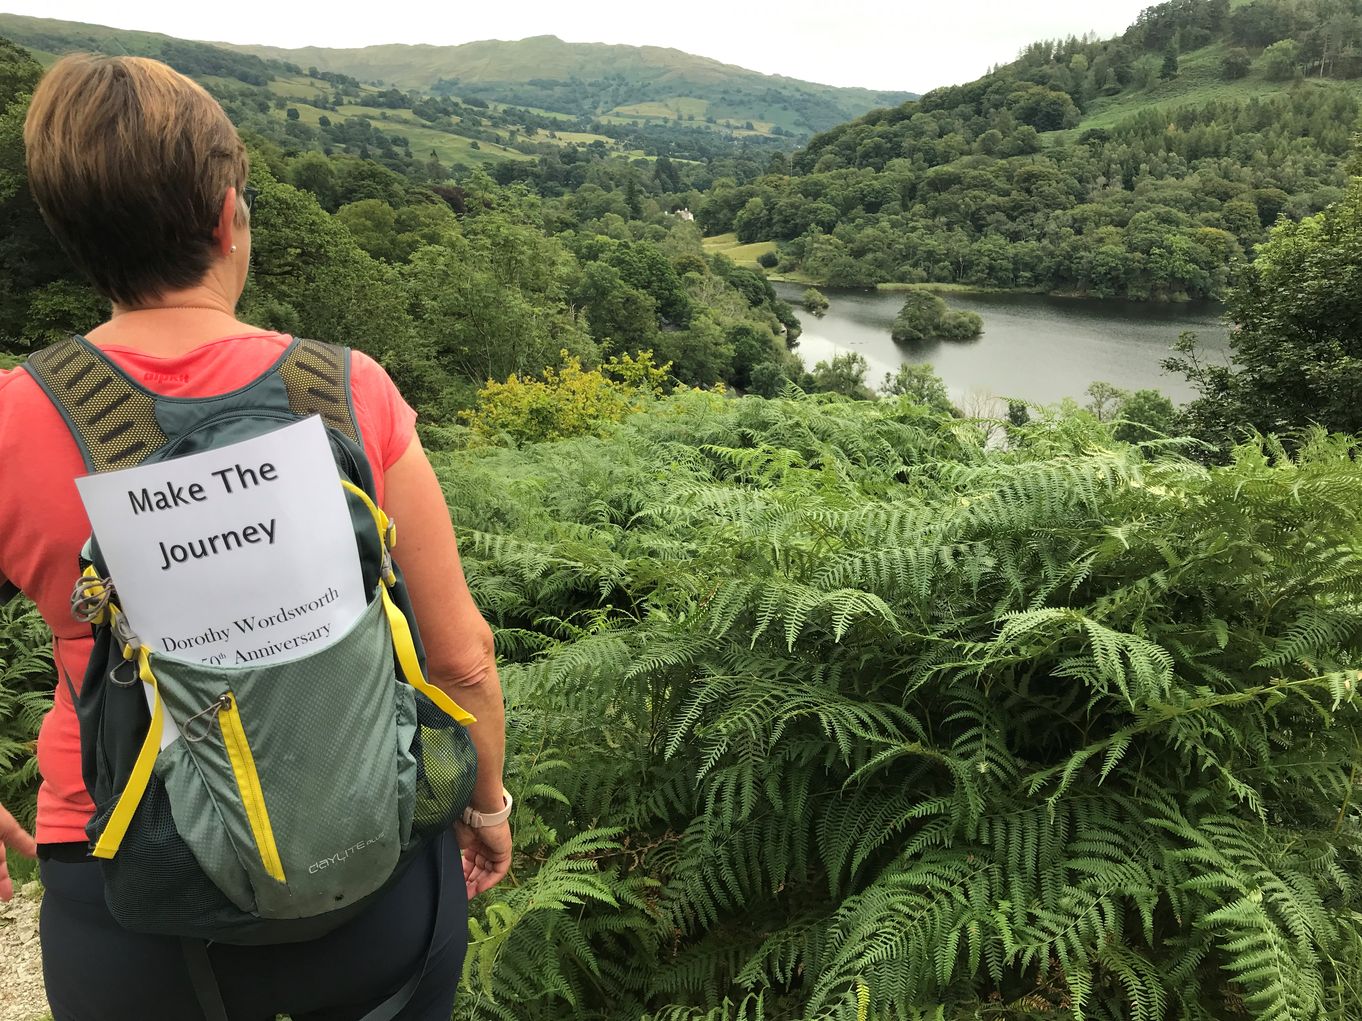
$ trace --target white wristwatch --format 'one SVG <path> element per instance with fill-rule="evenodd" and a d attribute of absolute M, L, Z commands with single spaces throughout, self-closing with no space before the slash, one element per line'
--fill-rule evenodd
<path fill-rule="evenodd" d="M 466 808 L 462 816 L 462 822 L 472 828 L 481 828 L 506 822 L 511 812 L 513 804 L 512 796 L 503 788 L 502 794 L 504 801 L 504 805 L 499 811 L 488 813 L 480 812 L 470 807 Z"/>

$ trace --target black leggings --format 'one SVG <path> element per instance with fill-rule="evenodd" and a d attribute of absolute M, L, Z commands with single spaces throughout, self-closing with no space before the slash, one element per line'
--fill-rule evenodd
<path fill-rule="evenodd" d="M 403 1021 L 449 1021 L 467 944 L 466 896 L 456 843 L 449 833 L 433 844 L 424 861 L 414 861 L 402 877 L 359 916 L 313 942 L 257 947 L 211 944 L 209 954 L 231 1021 L 272 1021 L 284 1012 L 297 1021 L 356 1021 L 407 982 L 430 953 L 426 972 L 409 1005 L 397 1017 Z M 40 919 L 44 978 L 54 1021 L 194 1021 L 202 1016 L 178 939 L 132 933 L 120 927 L 104 905 L 101 873 L 95 861 L 68 862 L 49 858 L 40 865 L 45 890 Z M 430 943 L 437 888 L 440 892 L 439 927 Z M 443 882 L 437 883 L 436 868 L 443 870 Z"/>

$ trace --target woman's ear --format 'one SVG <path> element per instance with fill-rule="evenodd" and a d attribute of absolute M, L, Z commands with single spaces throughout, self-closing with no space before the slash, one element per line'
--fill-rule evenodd
<path fill-rule="evenodd" d="M 235 234 L 238 229 L 236 222 L 236 211 L 239 198 L 235 188 L 227 188 L 213 234 L 214 239 L 220 255 L 225 257 L 235 251 Z"/>

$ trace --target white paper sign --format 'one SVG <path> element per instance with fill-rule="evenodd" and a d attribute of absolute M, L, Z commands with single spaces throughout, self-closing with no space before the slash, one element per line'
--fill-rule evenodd
<path fill-rule="evenodd" d="M 350 514 L 322 421 L 315 416 L 254 439 L 160 463 L 79 478 L 76 482 L 123 609 L 135 634 L 156 653 L 188 660 L 236 666 L 278 662 L 310 654 L 337 639 L 362 612 L 367 603 Z"/>

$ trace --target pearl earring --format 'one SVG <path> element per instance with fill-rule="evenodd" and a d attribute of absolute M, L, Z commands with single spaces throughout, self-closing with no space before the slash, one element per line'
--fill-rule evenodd
<path fill-rule="evenodd" d="M 229 248 L 230 253 L 235 253 L 237 251 L 237 247 L 234 243 L 232 246 L 231 244 L 230 249 Z"/>

